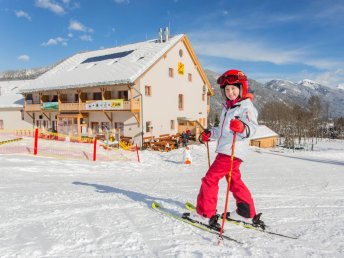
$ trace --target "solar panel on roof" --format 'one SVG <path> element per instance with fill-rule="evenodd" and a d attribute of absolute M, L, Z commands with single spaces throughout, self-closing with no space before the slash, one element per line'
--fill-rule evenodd
<path fill-rule="evenodd" d="M 81 63 L 82 64 L 86 63 L 97 62 L 105 60 L 112 59 L 121 58 L 126 56 L 133 52 L 135 50 L 129 50 L 131 51 L 127 51 L 115 53 L 101 56 L 97 56 L 88 58 Z"/>

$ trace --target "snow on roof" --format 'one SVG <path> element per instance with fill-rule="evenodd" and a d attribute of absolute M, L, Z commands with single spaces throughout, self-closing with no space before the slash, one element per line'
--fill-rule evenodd
<path fill-rule="evenodd" d="M 24 99 L 22 95 L 20 94 L 11 94 L 7 95 L 1 95 L 0 98 L 0 108 L 12 108 L 23 107 L 24 105 Z"/>
<path fill-rule="evenodd" d="M 31 80 L 14 80 L 12 81 L 0 81 L 0 108 L 19 107 L 23 107 L 24 103 L 24 99 L 22 95 L 19 92 L 21 88 L 25 87 L 25 85 Z"/>
<path fill-rule="evenodd" d="M 44 90 L 54 90 L 72 88 L 88 87 L 106 85 L 131 84 L 175 44 L 185 35 L 183 33 L 170 38 L 167 42 L 160 42 L 156 40 L 152 40 L 110 48 L 82 53 L 78 53 L 67 59 L 49 71 L 34 80 L 24 88 L 20 89 L 22 93 Z"/>
<path fill-rule="evenodd" d="M 271 129 L 264 125 L 259 125 L 256 132 L 253 137 L 249 138 L 252 140 L 271 137 L 275 136 L 277 136 L 279 135 L 272 130 Z"/>

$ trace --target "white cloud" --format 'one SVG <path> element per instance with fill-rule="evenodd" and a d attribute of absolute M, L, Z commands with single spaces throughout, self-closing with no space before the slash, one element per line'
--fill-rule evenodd
<path fill-rule="evenodd" d="M 25 61 L 23 62 L 29 61 L 30 57 L 28 55 L 24 54 L 22 55 L 20 55 L 17 59 L 21 61 Z"/>
<path fill-rule="evenodd" d="M 92 36 L 88 35 L 85 34 L 85 35 L 80 36 L 79 38 L 83 41 L 93 41 L 93 40 Z"/>
<path fill-rule="evenodd" d="M 68 33 L 68 37 L 71 38 L 73 37 L 73 34 L 72 33 Z"/>
<path fill-rule="evenodd" d="M 113 1 L 117 4 L 129 4 L 130 2 L 130 0 L 115 0 Z"/>
<path fill-rule="evenodd" d="M 56 38 L 51 38 L 46 42 L 44 42 L 40 45 L 45 46 L 51 46 L 60 44 L 64 46 L 67 46 L 67 39 L 61 38 L 63 37 L 58 37 Z"/>
<path fill-rule="evenodd" d="M 19 18 L 25 18 L 30 21 L 32 20 L 30 15 L 27 13 L 21 10 L 17 11 L 15 11 L 15 15 Z"/>
<path fill-rule="evenodd" d="M 314 79 L 315 81 L 327 86 L 333 87 L 339 85 L 344 82 L 344 69 L 336 69 L 338 70 L 333 70 L 324 72 L 322 73 L 314 74 Z"/>
<path fill-rule="evenodd" d="M 35 4 L 37 7 L 47 9 L 57 14 L 64 14 L 65 12 L 64 8 L 55 2 L 50 0 L 36 0 Z"/>
<path fill-rule="evenodd" d="M 259 62 L 269 62 L 277 65 L 288 64 L 302 64 L 314 67 L 320 69 L 335 69 L 344 66 L 344 62 L 331 59 L 324 59 L 313 56 L 312 53 L 304 49 L 299 49 L 285 45 L 282 47 L 273 43 L 261 41 L 261 38 L 250 38 L 249 34 L 243 35 L 231 31 L 226 34 L 226 31 L 209 31 L 195 32 L 189 33 L 190 38 L 192 38 L 192 43 L 198 54 L 209 56 L 233 59 L 242 61 Z"/>
<path fill-rule="evenodd" d="M 198 53 L 204 55 L 246 61 L 255 61 L 270 62 L 276 64 L 282 64 L 291 63 L 305 56 L 305 53 L 301 50 L 297 50 L 293 49 L 289 50 L 283 49 L 278 49 L 256 39 L 250 39 L 246 36 L 234 35 L 233 31 L 227 36 L 224 31 L 219 32 L 213 31 L 205 33 L 203 32 L 189 34 L 193 44 Z"/>
<path fill-rule="evenodd" d="M 78 31 L 90 33 L 92 33 L 95 31 L 92 29 L 87 27 L 80 22 L 76 20 L 71 20 L 69 24 L 69 25 L 68 29 L 74 31 Z"/>

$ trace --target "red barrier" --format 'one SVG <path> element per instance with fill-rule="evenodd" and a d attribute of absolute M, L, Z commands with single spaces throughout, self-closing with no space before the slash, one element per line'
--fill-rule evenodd
<path fill-rule="evenodd" d="M 34 139 L 34 155 L 37 155 L 38 149 L 38 135 L 39 131 L 37 127 L 35 130 Z"/>
<path fill-rule="evenodd" d="M 138 147 L 136 143 L 136 150 L 138 161 L 140 164 L 139 152 L 138 151 Z"/>
<path fill-rule="evenodd" d="M 98 139 L 94 138 L 94 144 L 93 157 L 93 161 L 96 161 L 96 148 L 97 140 Z"/>

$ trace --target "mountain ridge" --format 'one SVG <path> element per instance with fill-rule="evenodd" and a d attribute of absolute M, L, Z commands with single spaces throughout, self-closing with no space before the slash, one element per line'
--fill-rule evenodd
<path fill-rule="evenodd" d="M 259 112 L 260 112 L 266 103 L 274 101 L 278 101 L 288 105 L 292 105 L 297 104 L 305 109 L 311 96 L 319 96 L 324 107 L 328 108 L 328 114 L 330 118 L 344 117 L 344 90 L 340 88 L 331 88 L 320 84 L 309 79 L 305 79 L 298 82 L 293 82 L 289 80 L 285 80 L 277 79 L 264 83 L 257 82 L 257 81 L 248 77 L 249 85 L 249 91 L 254 94 L 254 98 L 253 102 Z M 213 120 L 216 115 L 220 115 L 222 108 L 222 95 L 219 87 L 216 82 L 217 79 L 220 74 L 210 70 L 206 69 L 205 72 L 214 90 L 215 94 L 212 98 L 211 103 L 211 110 L 209 116 L 210 120 Z"/>
<path fill-rule="evenodd" d="M 293 82 L 289 80 L 275 79 L 265 83 L 261 83 L 248 77 L 249 85 L 249 91 L 254 94 L 254 98 L 253 102 L 259 112 L 261 111 L 265 104 L 272 101 L 279 101 L 290 106 L 296 104 L 302 107 L 306 108 L 308 100 L 312 96 L 319 96 L 323 105 L 328 107 L 328 114 L 330 118 L 344 117 L 344 87 L 331 88 L 320 84 L 309 79 L 305 79 L 298 82 Z M 214 90 L 215 94 L 211 100 L 211 107 L 209 115 L 210 120 L 213 121 L 216 115 L 219 116 L 221 112 L 223 105 L 222 95 L 216 81 L 220 74 L 205 68 L 205 72 Z M 0 73 L 0 81 L 23 80 L 32 79 L 36 78 L 56 65 L 56 64 L 49 66 L 40 68 L 32 69 L 16 70 Z M 60 60 L 57 64 L 61 62 Z"/>

